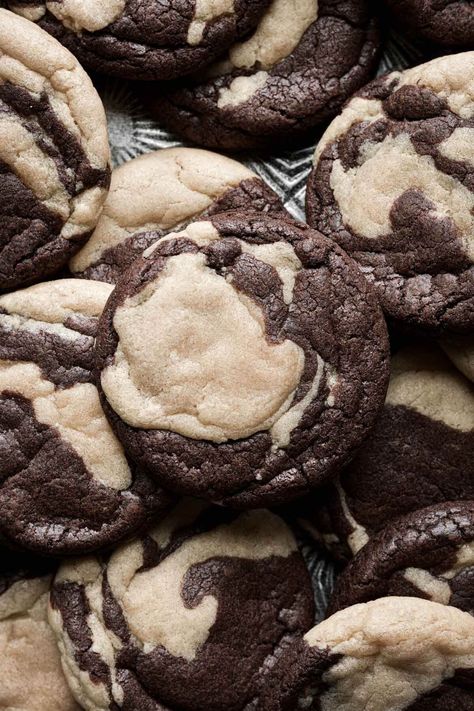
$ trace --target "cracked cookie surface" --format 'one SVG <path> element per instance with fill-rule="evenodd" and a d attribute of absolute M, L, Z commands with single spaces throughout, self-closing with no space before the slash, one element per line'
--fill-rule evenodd
<path fill-rule="evenodd" d="M 0 535 L 12 544 L 50 555 L 80 554 L 111 545 L 133 533 L 168 506 L 172 501 L 135 466 L 128 461 L 121 445 L 114 435 L 102 410 L 92 374 L 94 341 L 99 317 L 113 287 L 99 282 L 67 279 L 39 284 L 27 289 L 0 296 L 0 428 L 3 454 L 0 466 Z"/>
<path fill-rule="evenodd" d="M 474 51 L 436 59 L 424 65 L 385 76 L 371 83 L 348 103 L 339 117 L 334 120 L 317 146 L 314 168 L 310 177 L 307 194 L 308 223 L 335 240 L 358 261 L 365 276 L 375 285 L 383 307 L 390 318 L 411 328 L 436 333 L 447 331 L 466 333 L 474 329 L 474 155 L 472 149 L 474 133 Z"/>
<path fill-rule="evenodd" d="M 55 566 L 41 560 L 2 550 L 0 556 L 0 706 L 4 710 L 39 711 L 80 711 L 80 707 L 75 703 L 64 676 L 54 635 L 47 621 L 49 590 Z"/>
<path fill-rule="evenodd" d="M 244 508 L 285 502 L 304 493 L 334 475 L 359 444 L 376 417 L 384 398 L 388 375 L 388 354 L 385 324 L 373 292 L 357 268 L 338 247 L 304 225 L 257 214 L 229 213 L 193 223 L 181 232 L 169 234 L 151 246 L 120 280 L 101 319 L 97 344 L 97 360 L 105 413 L 129 454 L 170 490 Z"/>
<path fill-rule="evenodd" d="M 196 71 L 210 63 L 231 44 L 254 28 L 270 0 L 159 0 L 68 0 L 9 0 L 10 9 L 37 23 L 72 51 L 86 67 L 123 78 L 148 80 L 171 79 Z"/>
<path fill-rule="evenodd" d="M 126 163 L 113 171 L 110 190 L 97 226 L 91 238 L 85 246 L 70 262 L 70 269 L 77 276 L 114 283 L 132 262 L 158 239 L 200 217 L 237 209 L 250 209 L 274 213 L 283 212 L 283 206 L 277 195 L 253 172 L 234 160 L 203 150 L 187 148 L 172 148 L 149 153 Z"/>
<path fill-rule="evenodd" d="M 347 98 L 370 78 L 378 56 L 379 39 L 377 24 L 366 0 L 273 0 L 254 33 L 230 49 L 227 56 L 209 68 L 205 77 L 199 76 L 151 101 L 152 110 L 174 131 L 200 145 L 225 149 L 242 149 L 264 146 L 274 148 L 277 139 L 300 134 L 334 115 Z"/>
<path fill-rule="evenodd" d="M 55 579 L 51 595 L 50 620 L 58 640 L 69 683 L 77 699 L 86 710 L 157 708 L 168 711 L 237 711 L 256 708 L 261 688 L 271 664 L 285 645 L 312 626 L 314 615 L 313 594 L 309 575 L 292 533 L 280 518 L 265 510 L 239 514 L 193 501 L 183 501 L 161 524 L 146 535 L 119 548 L 107 559 L 87 558 L 64 564 Z"/>
<path fill-rule="evenodd" d="M 474 619 L 466 612 L 430 601 L 407 597 L 387 597 L 369 603 L 356 605 L 335 614 L 308 632 L 303 639 L 290 644 L 273 669 L 272 683 L 267 685 L 268 697 L 263 699 L 261 707 L 264 711 L 293 711 L 298 708 L 313 711 L 445 711 L 472 711 L 474 707 Z"/>
<path fill-rule="evenodd" d="M 55 40 L 32 23 L 4 9 L 0 9 L 0 289 L 10 289 L 51 275 L 65 265 L 87 240 L 96 225 L 109 185 L 109 152 L 105 114 L 100 100 L 90 80 L 73 56 Z"/>
<path fill-rule="evenodd" d="M 350 563 L 338 579 L 330 602 L 328 615 L 352 605 L 391 595 L 419 597 L 455 607 L 474 615 L 474 501 L 449 502 L 419 510 L 397 519 L 372 538 Z"/>
<path fill-rule="evenodd" d="M 384 0 L 395 19 L 401 27 L 415 37 L 427 40 L 431 43 L 450 48 L 471 49 L 474 43 L 474 7 L 471 0 Z"/>

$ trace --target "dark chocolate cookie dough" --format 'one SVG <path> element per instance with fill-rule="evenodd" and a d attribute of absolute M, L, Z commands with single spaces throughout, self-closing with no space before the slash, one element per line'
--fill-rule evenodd
<path fill-rule="evenodd" d="M 470 333 L 474 328 L 474 51 L 437 59 L 401 73 L 396 72 L 374 81 L 348 103 L 339 117 L 331 124 L 318 146 L 307 192 L 308 223 L 336 241 L 358 261 L 364 274 L 375 285 L 383 307 L 390 318 L 412 328 L 434 333 L 447 332 Z"/>
<path fill-rule="evenodd" d="M 53 633 L 47 622 L 48 599 L 53 570 L 52 566 L 40 561 L 7 552 L 0 549 L 0 708 L 11 711 L 81 711 L 75 702 L 66 682 L 61 665 L 60 656 Z"/>
<path fill-rule="evenodd" d="M 474 619 L 467 613 L 451 607 L 420 599 L 407 597 L 388 597 L 340 611 L 315 627 L 301 639 L 288 646 L 275 665 L 260 706 L 263 711 L 292 711 L 303 709 L 310 711 L 432 711 L 474 711 Z"/>
<path fill-rule="evenodd" d="M 264 212 L 281 213 L 284 207 L 278 197 L 258 176 L 238 162 L 215 153 L 192 148 L 172 148 L 149 153 L 128 162 L 113 171 L 110 190 L 97 226 L 91 238 L 85 246 L 70 262 L 70 269 L 77 276 L 115 283 L 123 271 L 154 242 L 161 237 L 184 226 L 199 217 L 237 209 L 252 209 Z"/>
<path fill-rule="evenodd" d="M 392 360 L 392 373 L 385 406 L 372 432 L 354 459 L 340 476 L 338 484 L 327 491 L 323 510 L 320 496 L 310 513 L 311 503 L 305 503 L 305 516 L 311 530 L 316 529 L 330 547 L 345 555 L 354 554 L 364 546 L 373 535 L 400 516 L 431 505 L 460 500 L 474 500 L 474 392 L 472 384 L 459 373 L 437 347 L 412 346 L 400 351 Z"/>
<path fill-rule="evenodd" d="M 378 534 L 358 553 L 338 579 L 329 607 L 329 614 L 352 605 L 391 595 L 417 596 L 443 604 L 454 606 L 474 615 L 474 501 L 445 503 L 419 510 L 397 519 Z"/>
<path fill-rule="evenodd" d="M 259 698 L 267 673 L 286 645 L 310 628 L 314 619 L 313 593 L 307 569 L 291 532 L 279 517 L 264 510 L 237 514 L 216 507 L 205 510 L 200 502 L 183 503 L 146 536 L 121 547 L 108 559 L 89 558 L 68 563 L 60 569 L 52 590 L 50 620 L 58 640 L 69 683 L 81 705 L 96 711 L 144 709 L 170 711 L 239 711 L 257 709 Z"/>
<path fill-rule="evenodd" d="M 94 339 L 100 314 L 112 289 L 108 284 L 83 280 L 58 280 L 0 296 L 0 536 L 12 544 L 46 554 L 62 555 L 83 553 L 113 544 L 136 531 L 170 504 L 170 499 L 128 460 L 104 416 L 92 375 Z"/>
<path fill-rule="evenodd" d="M 370 78 L 378 57 L 379 34 L 368 0 L 273 0 L 254 33 L 244 41 L 233 46 L 226 57 L 209 69 L 203 79 L 202 74 L 176 88 L 163 88 L 151 105 L 156 114 L 171 130 L 200 145 L 226 149 L 241 149 L 262 146 L 274 148 L 279 139 L 296 136 L 315 126 L 336 113 L 347 98 Z"/>
<path fill-rule="evenodd" d="M 413 37 L 418 39 L 422 38 L 431 43 L 449 48 L 472 49 L 474 45 L 474 3 L 470 0 L 384 0 L 396 22 Z"/>
<path fill-rule="evenodd" d="M 96 224 L 106 195 L 109 182 L 107 125 L 102 104 L 90 80 L 73 56 L 55 40 L 32 23 L 4 9 L 0 9 L 0 290 L 13 288 L 53 274 L 63 267 L 88 239 Z"/>
<path fill-rule="evenodd" d="M 85 66 L 109 74 L 125 78 L 146 80 L 175 78 L 198 70 L 211 62 L 236 40 L 250 32 L 271 0 L 27 0 L 9 0 L 8 5 L 11 9 L 36 22 L 71 50 Z"/>
<path fill-rule="evenodd" d="M 385 324 L 373 291 L 356 266 L 336 245 L 304 225 L 255 213 L 228 213 L 197 222 L 156 242 L 121 278 L 102 316 L 97 341 L 97 360 L 105 412 L 129 455 L 173 491 L 244 508 L 285 502 L 312 489 L 335 474 L 354 452 L 375 420 L 384 399 L 388 376 L 388 356 Z"/>

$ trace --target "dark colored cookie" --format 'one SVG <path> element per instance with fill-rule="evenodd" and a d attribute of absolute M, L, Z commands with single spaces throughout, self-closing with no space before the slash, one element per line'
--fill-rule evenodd
<path fill-rule="evenodd" d="M 47 622 L 47 614 L 49 590 L 52 578 L 52 567 L 46 563 L 0 550 L 0 707 L 6 711 L 80 711 L 70 692 L 63 673 L 59 653 L 53 633 Z"/>
<path fill-rule="evenodd" d="M 396 520 L 381 531 L 358 553 L 338 579 L 329 607 L 328 615 L 349 606 L 389 595 L 408 596 L 418 596 L 439 603 L 454 606 L 474 615 L 474 501 L 441 504 L 416 511 Z"/>
<path fill-rule="evenodd" d="M 203 503 L 187 501 L 179 505 L 162 524 L 143 538 L 122 546 L 108 559 L 88 558 L 65 564 L 56 577 L 51 596 L 50 620 L 58 640 L 69 683 L 78 701 L 85 707 L 101 711 L 111 710 L 210 711 L 235 711 L 257 709 L 259 696 L 268 671 L 285 646 L 305 632 L 314 622 L 313 594 L 309 575 L 292 533 L 279 517 L 264 510 L 237 514 L 217 507 L 205 510 Z"/>
<path fill-rule="evenodd" d="M 128 162 L 113 171 L 110 191 L 96 229 L 87 244 L 70 262 L 70 269 L 77 276 L 115 283 L 122 272 L 156 240 L 200 217 L 230 210 L 251 208 L 258 211 L 277 213 L 283 212 L 283 206 L 279 198 L 258 176 L 238 162 L 211 152 L 188 148 L 172 148 L 149 153 Z"/>
<path fill-rule="evenodd" d="M 93 349 L 98 319 L 112 288 L 107 284 L 82 280 L 61 280 L 41 284 L 0 297 L 0 536 L 14 545 L 46 554 L 79 554 L 111 545 L 133 533 L 171 504 L 171 499 L 133 465 L 128 462 L 104 415 L 92 377 Z"/>
<path fill-rule="evenodd" d="M 422 38 L 431 43 L 449 48 L 472 49 L 474 45 L 474 3 L 470 0 L 385 0 L 387 6 L 390 10 L 395 21 L 412 36 L 418 39 Z"/>
<path fill-rule="evenodd" d="M 367 0 L 273 0 L 253 35 L 232 47 L 226 57 L 207 71 L 175 88 L 163 88 L 156 98 L 151 99 L 152 110 L 171 130 L 200 145 L 216 148 L 237 150 L 261 146 L 274 148 L 279 139 L 297 136 L 335 115 L 345 100 L 364 84 L 371 76 L 378 58 L 379 38 L 377 23 Z"/>
<path fill-rule="evenodd" d="M 274 667 L 260 705 L 262 711 L 376 711 L 474 711 L 474 619 L 465 612 L 429 601 L 406 597 L 387 597 L 369 603 L 357 605 L 337 613 L 314 628 L 301 639 L 288 646 Z"/>
<path fill-rule="evenodd" d="M 471 383 L 460 374 L 436 346 L 428 347 L 408 347 L 397 354 L 392 361 L 392 373 L 386 402 L 378 421 L 357 455 L 341 475 L 338 484 L 326 492 L 325 509 L 321 510 L 321 497 L 315 502 L 306 502 L 303 516 L 309 523 L 309 529 L 316 529 L 329 547 L 344 555 L 354 554 L 364 546 L 373 535 L 400 516 L 431 505 L 460 500 L 474 500 L 474 391 Z"/>
<path fill-rule="evenodd" d="M 388 375 L 388 349 L 385 324 L 374 294 L 354 263 L 336 245 L 304 225 L 254 213 L 228 213 L 197 222 L 155 243 L 121 278 L 102 316 L 97 341 L 97 359 L 105 413 L 130 456 L 173 491 L 243 508 L 282 503 L 308 492 L 338 472 L 372 426 L 385 397 Z"/>
<path fill-rule="evenodd" d="M 437 333 L 445 332 L 470 333 L 474 328 L 474 105 L 472 94 L 474 79 L 474 52 L 437 59 L 401 73 L 395 72 L 373 82 L 347 104 L 342 113 L 330 126 L 318 146 L 307 192 L 307 215 L 310 224 L 335 240 L 358 262 L 367 278 L 374 283 L 384 309 L 391 319 L 410 328 Z"/>
<path fill-rule="evenodd" d="M 104 73 L 130 79 L 154 80 L 175 78 L 201 69 L 211 62 L 236 40 L 244 36 L 254 28 L 270 0 L 99 0 L 9 0 L 8 5 L 11 9 L 36 22 L 74 53 L 85 66 Z"/>
<path fill-rule="evenodd" d="M 110 177 L 108 165 L 109 153 L 106 119 L 101 102 L 90 80 L 73 56 L 54 39 L 30 22 L 6 10 L 0 9 L 0 290 L 9 289 L 43 278 L 60 270 L 87 240 L 95 227 L 107 192 Z"/>

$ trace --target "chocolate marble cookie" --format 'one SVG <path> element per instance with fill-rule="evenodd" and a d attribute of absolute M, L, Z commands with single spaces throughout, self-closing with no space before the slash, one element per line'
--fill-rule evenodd
<path fill-rule="evenodd" d="M 357 553 L 373 535 L 400 516 L 424 507 L 449 501 L 474 500 L 474 390 L 472 384 L 455 369 L 441 351 L 434 346 L 411 346 L 400 351 L 392 360 L 392 373 L 385 406 L 373 430 L 352 462 L 341 474 L 338 483 L 315 501 L 310 500 L 304 504 L 303 525 L 322 537 L 328 546 L 343 556 Z"/>
<path fill-rule="evenodd" d="M 121 445 L 114 435 L 103 413 L 92 375 L 94 339 L 99 317 L 112 288 L 104 283 L 71 279 L 41 284 L 0 297 L 0 438 L 1 444 L 0 475 L 0 537 L 17 546 L 47 554 L 79 554 L 111 545 L 133 533 L 168 506 L 171 500 L 134 465 L 127 460 Z"/>
<path fill-rule="evenodd" d="M 128 162 L 113 171 L 110 191 L 96 229 L 87 244 L 70 262 L 70 269 L 77 276 L 115 283 L 121 274 L 147 248 L 159 238 L 202 216 L 237 209 L 252 209 L 264 212 L 283 213 L 283 206 L 277 195 L 254 173 L 239 163 L 216 153 L 190 148 L 172 148 L 149 153 Z"/>
<path fill-rule="evenodd" d="M 97 223 L 109 184 L 109 152 L 105 114 L 100 100 L 90 80 L 73 56 L 53 38 L 32 23 L 4 9 L 0 9 L 0 289 L 10 289 L 51 275 L 65 265 L 87 240 Z"/>
<path fill-rule="evenodd" d="M 359 263 L 364 274 L 375 285 L 384 310 L 392 320 L 409 328 L 437 333 L 446 332 L 471 333 L 474 328 L 474 128 L 474 51 L 437 59 L 404 72 L 395 72 L 376 80 L 354 97 L 330 126 L 317 147 L 314 168 L 310 177 L 307 194 L 307 215 L 310 224 L 335 240 Z"/>
<path fill-rule="evenodd" d="M 148 80 L 157 79 L 172 79 L 201 69 L 226 50 L 229 45 L 250 32 L 254 28 L 270 0 L 159 0 L 55 0 L 9 0 L 8 5 L 11 9 L 36 22 L 71 50 L 84 65 L 96 70 L 123 78 Z"/>
<path fill-rule="evenodd" d="M 375 296 L 355 264 L 336 245 L 305 225 L 256 213 L 228 213 L 195 223 L 154 243 L 118 282 L 101 319 L 97 343 L 97 360 L 105 412 L 128 454 L 170 490 L 244 508 L 281 503 L 301 495 L 336 474 L 358 446 L 374 422 L 384 399 L 388 376 L 388 350 L 385 324 Z"/>
<path fill-rule="evenodd" d="M 422 38 L 431 43 L 449 48 L 470 49 L 474 46 L 474 5 L 472 0 L 384 0 L 396 22 L 412 36 L 418 39 Z"/>
<path fill-rule="evenodd" d="M 381 531 L 358 553 L 338 579 L 330 603 L 328 615 L 352 605 L 391 595 L 417 596 L 443 604 L 454 606 L 474 615 L 474 501 L 444 503 L 419 510 L 397 519 Z"/>
<path fill-rule="evenodd" d="M 6 711 L 81 711 L 68 688 L 61 666 L 60 656 L 53 633 L 47 621 L 48 598 L 52 575 L 52 567 L 46 563 L 0 550 L 0 707 Z"/>
<path fill-rule="evenodd" d="M 299 708 L 315 711 L 432 711 L 474 711 L 474 619 L 465 612 L 429 601 L 406 597 L 388 597 L 365 604 L 356 605 L 337 613 L 314 628 L 301 639 L 289 646 L 276 665 L 261 706 L 262 711 L 294 711 Z"/>
<path fill-rule="evenodd" d="M 150 104 L 157 117 L 180 135 L 201 145 L 226 149 L 242 149 L 264 146 L 274 149 L 278 140 L 299 135 L 335 115 L 344 102 L 372 76 L 378 58 L 379 34 L 371 3 L 367 0 L 273 0 L 253 34 L 230 49 L 226 57 L 209 69 L 205 75 L 201 74 L 177 87 L 163 90 Z"/>
<path fill-rule="evenodd" d="M 206 509 L 202 503 L 188 501 L 181 504 L 163 522 L 144 537 L 122 546 L 107 559 L 88 558 L 65 563 L 56 577 L 51 595 L 50 620 L 58 640 L 69 684 L 76 698 L 85 709 L 105 710 L 158 709 L 173 711 L 234 711 L 257 709 L 262 686 L 269 670 L 283 648 L 314 624 L 313 594 L 309 575 L 292 533 L 278 516 L 264 510 L 239 514 L 215 507 Z"/>

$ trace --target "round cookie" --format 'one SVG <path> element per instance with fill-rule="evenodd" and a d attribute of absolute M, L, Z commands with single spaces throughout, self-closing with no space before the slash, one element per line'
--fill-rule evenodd
<path fill-rule="evenodd" d="M 339 612 L 315 627 L 286 650 L 274 669 L 271 683 L 267 685 L 260 709 L 264 711 L 294 711 L 299 708 L 314 711 L 430 711 L 472 711 L 474 707 L 474 619 L 465 612 L 429 601 L 406 597 L 389 597 L 354 606 Z"/>
<path fill-rule="evenodd" d="M 52 575 L 51 566 L 43 562 L 29 559 L 1 550 L 0 579 L 0 708 L 13 711 L 80 711 L 70 692 L 62 671 L 59 653 L 53 633 L 47 621 L 48 598 Z"/>
<path fill-rule="evenodd" d="M 275 140 L 299 135 L 335 115 L 344 102 L 372 76 L 378 58 L 379 38 L 378 27 L 368 0 L 347 0 L 341 3 L 330 0 L 273 0 L 253 34 L 230 49 L 227 56 L 205 73 L 151 99 L 151 108 L 170 129 L 189 140 L 207 147 L 238 150 L 263 146 L 275 150 Z"/>
<path fill-rule="evenodd" d="M 88 239 L 98 220 L 110 181 L 107 127 L 103 106 L 90 80 L 75 58 L 53 38 L 32 23 L 4 9 L 0 9 L 0 289 L 10 289 L 46 277 L 60 270 Z"/>
<path fill-rule="evenodd" d="M 471 0 L 385 0 L 386 4 L 397 23 L 405 30 L 418 39 L 422 38 L 434 44 L 449 48 L 470 49 L 474 46 L 474 6 Z"/>
<path fill-rule="evenodd" d="M 105 412 L 128 454 L 170 490 L 241 508 L 282 503 L 305 493 L 337 473 L 366 435 L 382 405 L 388 378 L 388 349 L 385 324 L 375 297 L 355 264 L 333 243 L 304 225 L 255 213 L 228 213 L 193 223 L 181 232 L 170 234 L 145 251 L 118 283 L 101 319 L 97 341 L 97 360 Z"/>
<path fill-rule="evenodd" d="M 39 284 L 24 290 L 0 296 L 0 437 L 2 444 L 0 471 L 0 536 L 12 544 L 46 554 L 63 555 L 84 553 L 113 544 L 138 530 L 171 504 L 171 498 L 157 487 L 136 466 L 129 463 L 102 410 L 92 374 L 94 341 L 99 317 L 113 287 L 99 282 L 69 279 Z"/>
<path fill-rule="evenodd" d="M 254 28 L 270 0 L 159 0 L 103 0 L 99 3 L 95 0 L 9 0 L 9 8 L 36 22 L 71 50 L 86 67 L 111 75 L 136 80 L 168 80 L 200 70 L 225 51 L 227 47 Z"/>
<path fill-rule="evenodd" d="M 307 194 L 307 216 L 310 224 L 335 240 L 358 262 L 367 278 L 374 283 L 386 314 L 399 325 L 434 333 L 446 332 L 469 333 L 474 329 L 474 153 L 474 51 L 437 59 L 404 72 L 395 72 L 376 80 L 351 100 L 327 130 L 317 147 L 314 167 L 309 180 Z"/>
<path fill-rule="evenodd" d="M 328 615 L 352 605 L 391 595 L 404 596 L 417 596 L 443 604 L 454 606 L 474 615 L 474 501 L 450 502 L 422 509 L 397 519 L 386 527 L 367 544 L 353 559 L 338 579 L 330 602 Z"/>
<path fill-rule="evenodd" d="M 115 283 L 122 272 L 156 240 L 170 232 L 181 228 L 198 217 L 236 209 L 252 209 L 264 212 L 283 212 L 283 206 L 277 195 L 255 174 L 238 162 L 217 154 L 197 149 L 185 148 L 172 148 L 149 153 L 128 162 L 113 171 L 110 190 L 97 226 L 91 238 L 85 246 L 70 262 L 70 269 L 77 276 Z"/>
<path fill-rule="evenodd" d="M 400 516 L 425 507 L 450 501 L 474 500 L 474 391 L 471 383 L 460 374 L 438 348 L 418 345 L 406 347 L 397 353 L 392 360 L 392 373 L 385 405 L 373 430 L 353 460 L 340 475 L 339 481 L 316 500 L 305 502 L 302 522 L 305 527 L 319 535 L 328 546 L 344 557 L 358 552 L 373 535 Z"/>
<path fill-rule="evenodd" d="M 285 646 L 309 628 L 314 622 L 313 592 L 307 569 L 291 532 L 280 518 L 265 510 L 237 514 L 217 507 L 205 510 L 203 503 L 187 501 L 179 505 L 163 522 L 144 537 L 122 546 L 108 559 L 89 558 L 66 563 L 56 577 L 51 596 L 50 621 L 57 636 L 70 687 L 83 708 L 98 711 L 139 708 L 187 711 L 234 711 L 257 708 L 260 691 L 268 671 Z"/>
<path fill-rule="evenodd" d="M 441 341 L 440 345 L 457 368 L 470 380 L 474 383 L 474 336 L 470 335 L 469 336 L 447 337 Z"/>

